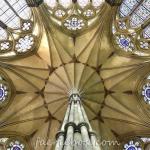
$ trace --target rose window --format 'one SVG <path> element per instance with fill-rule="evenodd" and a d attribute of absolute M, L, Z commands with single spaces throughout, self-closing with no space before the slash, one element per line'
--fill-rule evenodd
<path fill-rule="evenodd" d="M 4 110 L 9 103 L 11 103 L 14 96 L 15 92 L 14 86 L 11 80 L 3 70 L 0 70 L 0 112 Z"/>

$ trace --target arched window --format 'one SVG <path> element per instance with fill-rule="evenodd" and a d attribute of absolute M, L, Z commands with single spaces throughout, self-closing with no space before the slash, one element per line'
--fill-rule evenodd
<path fill-rule="evenodd" d="M 123 1 L 120 7 L 118 8 L 117 13 L 114 18 L 112 30 L 114 37 L 114 45 L 117 50 L 121 53 L 138 56 L 142 56 L 149 57 L 150 53 L 150 41 L 149 43 L 150 35 L 150 25 L 149 27 L 150 21 L 149 23 L 150 15 L 150 1 L 146 0 L 143 1 L 139 0 L 123 0 Z"/>
<path fill-rule="evenodd" d="M 140 0 L 124 0 L 122 4 L 119 9 L 119 13 L 120 17 L 125 17 L 131 14 L 134 9 L 139 5 Z"/>
<path fill-rule="evenodd" d="M 2 0 L 1 2 L 0 9 L 0 58 L 10 58 L 18 56 L 25 56 L 25 55 L 34 51 L 35 51 L 35 43 L 38 39 L 40 31 L 36 25 L 38 21 L 37 17 L 35 17 L 33 10 L 28 6 L 26 0 L 16 0 L 10 1 L 6 0 Z"/>
<path fill-rule="evenodd" d="M 98 19 L 97 14 L 100 13 L 101 7 L 104 2 L 104 0 L 91 0 L 93 1 L 87 0 L 78 0 L 74 2 L 71 0 L 58 0 L 60 1 L 52 0 L 45 0 L 45 5 L 49 12 L 48 18 L 50 18 L 53 23 L 58 26 L 61 27 L 68 32 L 73 33 L 78 33 L 79 30 L 80 32 L 90 26 L 94 23 L 95 23 L 96 17 L 98 21 Z"/>

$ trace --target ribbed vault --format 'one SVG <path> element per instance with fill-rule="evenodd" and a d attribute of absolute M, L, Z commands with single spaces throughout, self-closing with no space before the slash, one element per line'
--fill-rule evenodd
<path fill-rule="evenodd" d="M 55 136 L 60 127 L 67 108 L 69 93 L 72 89 L 77 89 L 80 93 L 82 102 L 90 122 L 93 128 L 96 132 L 101 141 L 106 140 L 117 140 L 121 143 L 126 140 L 136 137 L 150 137 L 150 106 L 145 102 L 141 92 L 143 84 L 147 82 L 150 71 L 150 63 L 148 57 L 135 57 L 127 55 L 123 53 L 118 53 L 112 39 L 113 38 L 112 27 L 114 15 L 118 6 L 110 6 L 108 3 L 104 2 L 96 16 L 96 20 L 94 24 L 88 27 L 80 33 L 72 32 L 60 29 L 52 21 L 48 9 L 44 3 L 35 8 L 35 7 L 30 8 L 35 16 L 38 16 L 37 25 L 35 27 L 36 32 L 30 31 L 29 34 L 34 34 L 38 40 L 36 42 L 33 49 L 34 53 L 30 52 L 20 57 L 17 53 L 12 61 L 8 55 L 7 59 L 0 54 L 0 73 L 8 76 L 5 81 L 10 80 L 11 94 L 13 95 L 6 107 L 0 107 L 0 138 L 17 138 L 26 141 L 24 142 L 29 144 L 27 149 L 46 150 L 54 149 L 55 145 L 51 144 L 47 145 L 43 144 L 39 147 L 35 147 L 38 138 L 48 141 L 48 140 L 55 141 Z M 118 150 L 123 149 L 122 144 L 119 148 L 115 145 L 110 146 L 106 144 L 103 149 Z M 1 145 L 0 143 L 0 149 L 4 150 Z M 31 21 L 32 21 L 37 18 L 32 18 Z M 14 36 L 14 32 L 10 34 Z M 23 33 L 25 36 L 27 33 Z"/>

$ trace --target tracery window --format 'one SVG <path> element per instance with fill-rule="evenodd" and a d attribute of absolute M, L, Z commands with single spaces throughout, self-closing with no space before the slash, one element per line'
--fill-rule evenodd
<path fill-rule="evenodd" d="M 143 36 L 145 39 L 149 39 L 150 37 L 150 25 L 148 25 L 143 31 Z"/>
<path fill-rule="evenodd" d="M 130 139 L 127 140 L 123 145 L 123 150 L 145 150 L 146 147 L 149 143 L 150 138 L 148 137 L 144 137 L 140 136 L 142 137 L 138 136 L 140 137 L 134 137 Z"/>
<path fill-rule="evenodd" d="M 144 97 L 145 102 L 149 104 L 150 104 L 150 83 L 147 83 L 147 84 L 143 86 L 143 89 L 142 94 Z"/>
<path fill-rule="evenodd" d="M 95 23 L 95 19 L 96 21 L 98 19 L 96 15 L 98 15 L 102 7 L 102 5 L 104 2 L 104 0 L 91 0 L 93 1 L 85 0 L 77 0 L 76 2 L 72 2 L 72 0 L 59 0 L 58 2 L 55 0 L 45 0 L 46 8 L 48 9 L 50 16 L 51 21 L 56 25 L 60 26 L 65 30 L 68 32 L 76 34 L 75 33 L 77 32 L 85 29 Z"/>
<path fill-rule="evenodd" d="M 12 134 L 9 135 L 11 136 L 6 135 L 8 136 L 4 135 L 1 135 L 0 140 L 0 149 L 3 150 L 29 150 L 30 148 L 27 142 L 23 137 L 15 135 L 14 133 L 12 137 Z"/>
<path fill-rule="evenodd" d="M 10 103 L 12 98 L 13 98 L 15 93 L 15 89 L 13 84 L 11 80 L 3 70 L 0 70 L 0 112 L 4 110 L 6 106 Z"/>
<path fill-rule="evenodd" d="M 38 24 L 38 20 L 35 16 L 34 10 L 29 7 L 26 1 L 27 0 L 13 0 L 9 1 L 7 0 L 3 0 L 1 1 L 0 10 L 0 58 L 10 58 L 18 56 L 25 56 L 25 55 L 30 53 L 36 51 L 36 47 L 35 42 L 39 40 L 40 36 L 40 30 L 37 24 Z"/>
<path fill-rule="evenodd" d="M 131 140 L 132 141 L 130 141 L 124 145 L 124 149 L 122 150 L 142 150 L 142 149 L 139 142 L 135 142 Z"/>
<path fill-rule="evenodd" d="M 147 122 L 145 120 L 148 118 L 141 119 L 138 110 L 135 114 L 135 105 L 131 106 L 133 109 L 124 112 L 124 108 L 129 106 L 123 103 L 135 100 L 132 98 L 127 97 L 133 95 L 131 87 L 122 85 L 122 81 L 132 77 L 137 68 L 135 66 L 140 65 L 130 59 L 115 57 L 111 45 L 106 37 L 109 36 L 107 28 L 104 27 L 109 19 L 104 21 L 105 25 L 97 23 L 101 18 L 100 14 L 103 7 L 103 0 L 78 0 L 74 2 L 71 0 L 45 0 L 45 4 L 43 4 L 38 8 L 29 8 L 25 0 L 11 0 L 13 1 L 3 0 L 8 9 L 8 14 L 6 12 L 4 6 L 2 9 L 2 15 L 0 15 L 0 44 L 0 58 L 10 58 L 18 56 L 26 56 L 37 50 L 38 43 L 43 44 L 36 55 L 24 60 L 2 64 L 1 67 L 5 69 L 14 77 L 13 81 L 19 80 L 15 85 L 16 89 L 16 94 L 15 103 L 8 108 L 17 109 L 16 111 L 9 111 L 2 114 L 1 125 L 1 129 L 6 126 L 4 132 L 8 130 L 7 135 L 10 130 L 21 130 L 27 135 L 31 134 L 27 141 L 35 142 L 34 140 L 44 132 L 43 136 L 46 140 L 54 135 L 53 127 L 58 130 L 65 110 L 66 98 L 69 90 L 76 85 L 82 94 L 82 98 L 85 99 L 85 105 L 91 116 L 90 121 L 97 126 L 95 122 L 99 124 L 103 121 L 104 127 L 106 121 L 119 120 L 118 125 L 128 122 L 134 123 L 131 119 L 136 118 L 137 125 L 134 130 L 139 129 L 138 123 L 145 122 L 140 126 L 144 131 Z M 149 15 L 145 20 L 141 15 L 140 17 L 144 19 L 144 24 L 133 17 L 139 14 L 138 9 L 146 9 L 147 5 L 147 1 L 142 2 L 139 0 L 124 0 L 114 21 L 113 29 L 114 39 L 114 43 L 118 50 L 131 54 L 141 56 L 149 56 L 149 51 L 150 27 L 147 23 Z M 0 131 L 0 149 L 15 150 L 30 150 L 25 138 L 22 138 L 15 135 L 11 136 L 2 136 Z M 0 75 L 0 107 L 8 104 L 12 97 L 13 85 L 4 71 Z M 141 139 L 137 140 L 131 139 L 122 145 L 121 149 L 126 150 L 139 150 L 143 149 L 143 145 L 150 141 Z M 150 86 L 148 77 L 140 86 L 139 92 L 140 98 L 146 105 L 150 103 Z M 84 36 L 76 43 L 72 40 L 75 40 L 66 34 L 70 33 L 77 36 L 82 32 L 96 23 L 103 28 L 96 30 L 94 35 L 90 29 L 89 36 Z M 55 35 L 50 33 L 53 27 L 59 27 L 67 32 L 62 36 L 62 33 Z M 37 42 L 40 40 L 40 28 L 46 23 L 43 34 L 45 34 L 42 42 Z M 113 131 L 118 128 L 117 123 L 109 128 Z M 37 15 L 41 16 L 42 24 L 38 19 Z M 1 18 L 5 14 L 9 15 L 5 19 Z M 44 146 L 39 149 L 51 149 Z M 117 135 L 122 135 L 122 131 L 116 131 L 120 134 Z M 126 87 L 123 90 L 117 87 Z M 90 38 L 84 43 L 87 37 Z M 120 71 L 115 71 L 118 67 Z M 26 132 L 22 130 L 26 128 Z M 110 61 L 106 62 L 107 58 Z M 120 99 L 123 97 L 125 100 Z"/>
<path fill-rule="evenodd" d="M 146 108 L 148 108 L 145 110 L 149 110 L 150 98 L 150 77 L 149 73 L 144 73 L 146 74 L 142 75 L 143 76 L 139 78 L 141 79 L 137 82 L 135 89 L 136 88 L 135 90 L 139 91 L 137 92 L 137 96 L 139 100 L 140 104 L 141 104 Z"/>
<path fill-rule="evenodd" d="M 150 50 L 150 41 L 149 43 L 150 37 L 150 28 L 149 24 L 150 14 L 150 1 L 146 0 L 143 1 L 139 0 L 123 0 L 123 2 L 119 8 L 118 7 L 117 13 L 114 18 L 112 30 L 114 39 L 114 45 L 118 52 L 124 54 L 138 56 L 149 57 L 150 53 L 149 48 Z"/>

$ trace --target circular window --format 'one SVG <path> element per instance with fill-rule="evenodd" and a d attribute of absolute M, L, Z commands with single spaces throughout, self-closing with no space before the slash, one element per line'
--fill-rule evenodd
<path fill-rule="evenodd" d="M 11 140 L 13 139 L 9 140 L 6 147 L 7 147 L 7 150 L 25 150 L 26 148 L 26 144 L 22 141 L 15 139 Z"/>
<path fill-rule="evenodd" d="M 131 140 L 123 144 L 123 150 L 142 150 L 143 145 L 142 141 L 138 140 Z"/>
<path fill-rule="evenodd" d="M 30 144 L 28 143 L 25 137 L 26 136 L 21 136 L 17 134 L 19 133 L 11 133 L 3 134 L 5 133 L 0 133 L 1 134 L 0 137 L 0 149 L 1 147 L 5 148 L 1 150 L 30 150 L 31 148 Z"/>
<path fill-rule="evenodd" d="M 146 103 L 150 104 L 150 83 L 148 83 L 143 86 L 142 94 L 144 97 L 144 99 Z"/>
<path fill-rule="evenodd" d="M 147 74 L 142 76 L 141 77 L 137 83 L 138 84 L 134 87 L 137 88 L 134 90 L 138 92 L 137 93 L 136 96 L 138 97 L 140 104 L 141 104 L 147 109 L 148 109 L 149 112 L 150 100 L 150 78 L 149 73 L 145 73 Z"/>
<path fill-rule="evenodd" d="M 6 106 L 10 103 L 12 98 L 13 98 L 15 93 L 15 89 L 13 84 L 11 80 L 4 71 L 0 70 L 0 111 L 4 109 L 5 107 Z"/>

